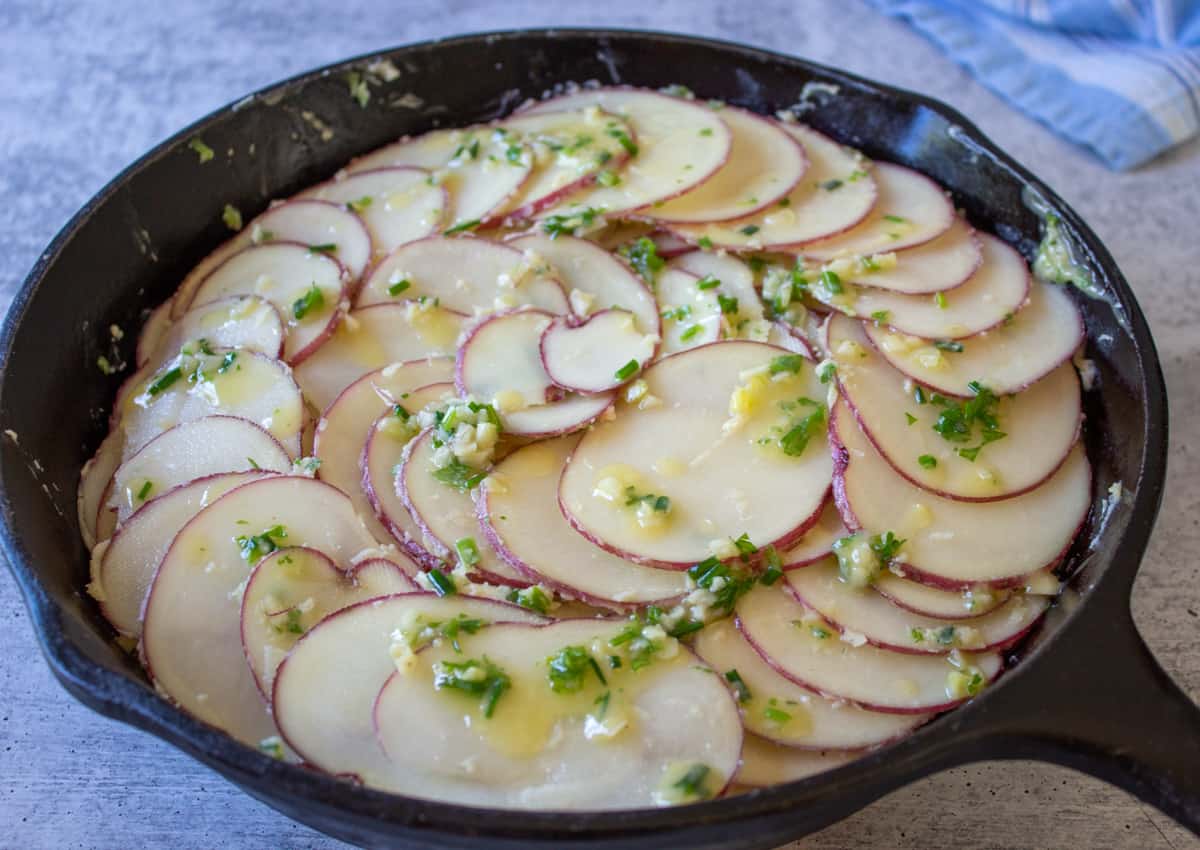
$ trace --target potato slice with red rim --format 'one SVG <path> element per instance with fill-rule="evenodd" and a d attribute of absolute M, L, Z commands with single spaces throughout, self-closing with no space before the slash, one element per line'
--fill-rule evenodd
<path fill-rule="evenodd" d="M 496 624 L 461 638 L 461 654 L 445 644 L 418 654 L 410 671 L 393 674 L 381 690 L 374 709 L 376 736 L 393 765 L 389 775 L 380 778 L 382 787 L 409 794 L 489 807 L 569 810 L 644 807 L 708 799 L 722 792 L 737 768 L 743 733 L 734 702 L 719 682 L 686 647 L 674 647 L 671 658 L 660 652 L 646 667 L 608 667 L 609 643 L 628 627 L 625 621 L 567 620 L 543 626 Z M 434 687 L 440 664 L 483 657 L 505 673 L 510 684 L 488 714 L 479 696 Z M 604 666 L 603 679 L 589 675 L 577 691 L 553 691 L 544 661 L 566 647 L 594 652 Z M 678 791 L 685 775 L 695 776 L 696 793 L 688 795 Z M 423 734 L 413 735 L 414 720 Z"/>
<path fill-rule="evenodd" d="M 137 511 L 117 531 L 112 538 L 94 551 L 91 563 L 91 583 L 87 590 L 99 603 L 103 614 L 120 634 L 131 637 L 140 636 L 142 607 L 156 570 L 179 530 L 202 509 L 233 488 L 269 475 L 263 472 L 242 472 L 213 475 L 180 485 Z"/>
<path fill-rule="evenodd" d="M 696 653 L 726 681 L 739 705 L 743 724 L 747 731 L 777 744 L 809 750 L 866 748 L 897 739 L 928 720 L 930 716 L 918 714 L 890 714 L 870 711 L 828 699 L 803 688 L 780 675 L 749 645 L 732 620 L 726 619 L 708 625 L 699 632 L 693 647 Z"/>
<path fill-rule="evenodd" d="M 525 308 L 501 312 L 483 319 L 468 332 L 459 347 L 456 358 L 455 383 L 459 393 L 487 403 L 499 402 L 497 406 L 500 411 L 540 405 L 556 400 L 562 393 L 547 373 L 542 357 L 540 344 L 543 333 L 552 325 L 554 315 L 544 311 Z"/>
<path fill-rule="evenodd" d="M 1038 621 L 1048 606 L 1048 600 L 1043 597 L 1015 595 L 989 613 L 963 620 L 950 621 L 916 614 L 894 605 L 884 596 L 870 588 L 857 589 L 842 581 L 836 561 L 830 558 L 804 569 L 791 572 L 786 579 L 790 590 L 802 604 L 818 613 L 843 634 L 842 640 L 865 639 L 869 644 L 901 652 L 936 654 L 946 654 L 957 648 L 972 652 L 1004 649 L 1021 639 Z"/>
<path fill-rule="evenodd" d="M 560 280 L 572 303 L 572 310 L 576 315 L 585 316 L 595 309 L 617 308 L 626 310 L 637 316 L 640 329 L 646 333 L 660 333 L 659 311 L 654 295 L 640 278 L 610 253 L 592 242 L 567 235 L 552 237 L 537 232 L 510 241 L 506 244 L 523 252 L 530 251 L 550 264 L 552 275 Z"/>
<path fill-rule="evenodd" d="M 588 426 L 605 415 L 613 405 L 615 394 L 609 392 L 590 395 L 578 395 L 570 394 L 550 404 L 508 411 L 501 414 L 505 434 L 530 438 L 541 438 L 558 436 L 575 432 Z"/>
<path fill-rule="evenodd" d="M 348 206 L 359 214 L 370 235 L 374 258 L 382 257 L 402 245 L 438 233 L 445 220 L 449 202 L 444 187 L 435 184 L 429 171 L 411 166 L 340 172 L 334 179 L 318 185 L 301 193 L 300 198 L 314 198 Z"/>
<path fill-rule="evenodd" d="M 947 292 L 965 283 L 982 263 L 982 252 L 978 238 L 972 228 L 960 217 L 956 216 L 950 228 L 940 235 L 920 245 L 895 251 L 895 264 L 860 256 L 833 262 L 834 270 L 847 282 L 861 286 L 914 295 Z"/>
<path fill-rule="evenodd" d="M 865 644 L 854 645 L 838 637 L 835 630 L 820 627 L 822 620 L 794 599 L 784 588 L 760 586 L 740 599 L 736 611 L 738 628 L 757 652 L 780 674 L 804 687 L 832 698 L 840 698 L 878 712 L 902 714 L 927 714 L 950 709 L 969 698 L 968 686 L 978 691 L 1000 673 L 1003 661 L 998 653 L 990 652 L 948 656 L 901 653 Z"/>
<path fill-rule="evenodd" d="M 843 286 L 843 292 L 835 295 L 824 285 L 810 286 L 809 292 L 832 308 L 859 317 L 870 318 L 896 331 L 938 341 L 961 340 L 999 327 L 1025 303 L 1031 283 L 1028 267 L 1020 253 L 990 234 L 979 234 L 984 262 L 971 277 L 951 291 L 932 295 L 909 295 L 881 290 Z"/>
<path fill-rule="evenodd" d="M 119 422 L 125 437 L 123 458 L 129 457 L 160 433 L 179 424 L 218 414 L 243 418 L 262 426 L 293 456 L 298 456 L 304 413 L 300 392 L 285 364 L 255 352 L 242 351 L 216 351 L 211 355 L 182 356 L 163 365 L 158 371 L 133 381 L 123 394 Z"/>
<path fill-rule="evenodd" d="M 396 668 L 391 649 L 398 639 L 415 638 L 420 650 L 423 630 L 428 629 L 428 638 L 446 640 L 437 627 L 460 618 L 480 621 L 480 625 L 504 621 L 544 623 L 545 618 L 517 606 L 486 599 L 463 596 L 438 597 L 431 593 L 409 593 L 365 601 L 341 610 L 318 623 L 299 640 L 277 670 L 271 702 L 281 735 L 308 763 L 331 774 L 354 776 L 371 785 L 392 773 L 392 764 L 376 742 L 373 720 L 375 698 Z"/>
<path fill-rule="evenodd" d="M 662 341 L 659 351 L 660 360 L 668 355 L 714 342 L 720 338 L 722 312 L 715 285 L 692 274 L 678 269 L 668 268 L 661 271 L 655 284 L 662 317 Z"/>
<path fill-rule="evenodd" d="M 764 317 L 764 309 L 756 287 L 754 272 L 743 262 L 733 255 L 704 251 L 690 251 L 671 260 L 668 267 L 680 269 L 707 281 L 717 280 L 719 284 L 715 289 L 722 318 L 722 336 L 726 338 L 743 338 L 769 341 L 779 345 L 779 338 L 771 339 L 771 328 Z M 812 353 L 806 350 L 806 357 Z"/>
<path fill-rule="evenodd" d="M 624 404 L 612 420 L 599 423 L 585 435 L 562 473 L 559 504 L 573 526 L 592 541 L 624 558 L 673 569 L 684 569 L 710 556 L 713 546 L 744 534 L 758 547 L 773 543 L 782 549 L 797 541 L 817 520 L 830 484 L 831 463 L 823 438 L 825 421 L 817 401 L 826 394 L 810 368 L 770 370 L 775 360 L 788 352 L 760 342 L 730 341 L 705 346 L 661 360 L 643 373 L 649 395 L 658 400 L 654 406 Z M 668 497 L 670 511 L 640 511 L 626 503 L 629 487 L 637 494 Z M 787 444 L 788 454 L 779 439 L 797 429 Z"/>
<path fill-rule="evenodd" d="M 996 327 L 960 341 L 962 349 L 939 358 L 930 356 L 930 341 L 871 324 L 866 325 L 866 331 L 876 349 L 896 369 L 920 383 L 945 394 L 967 397 L 972 394 L 968 385 L 975 380 L 999 394 L 1019 392 L 1052 372 L 1069 359 L 1085 338 L 1081 314 L 1065 287 L 1034 281 L 1029 290 L 1028 299 L 1019 310 Z M 946 297 L 951 300 L 956 294 L 950 291 Z"/>
<path fill-rule="evenodd" d="M 113 428 L 105 437 L 92 457 L 86 462 L 81 470 L 77 494 L 77 511 L 81 535 L 89 551 L 101 539 L 97 535 L 99 517 L 104 508 L 112 475 L 120 464 L 124 439 L 124 435 L 119 428 Z"/>
<path fill-rule="evenodd" d="M 630 380 L 654 357 L 659 341 L 658 336 L 645 334 L 638 329 L 635 315 L 624 310 L 608 309 L 593 314 L 581 323 L 572 324 L 564 317 L 557 318 L 547 326 L 540 339 L 540 357 L 545 373 L 555 385 L 567 390 L 585 393 L 605 392 Z"/>
<path fill-rule="evenodd" d="M 413 242 L 392 253 L 372 271 L 358 296 L 356 307 L 379 303 L 394 303 L 398 298 L 435 300 L 442 307 L 466 314 L 527 305 L 559 314 L 570 312 L 566 296 L 561 286 L 537 260 L 511 247 L 477 237 L 436 237 Z"/>
<path fill-rule="evenodd" d="M 804 147 L 808 165 L 803 177 L 787 196 L 770 207 L 747 217 L 727 222 L 671 225 L 671 230 L 695 245 L 705 239 L 715 247 L 736 250 L 771 250 L 821 238 L 852 228 L 867 216 L 876 201 L 877 188 L 870 172 L 870 166 L 857 151 L 843 147 L 822 134 L 803 125 L 786 123 L 778 125 Z"/>
<path fill-rule="evenodd" d="M 139 368 L 145 364 L 158 348 L 160 343 L 172 324 L 172 309 L 175 302 L 175 296 L 173 296 L 151 310 L 144 323 L 139 334 L 135 350 L 135 364 Z"/>
<path fill-rule="evenodd" d="M 919 615 L 944 620 L 963 620 L 988 614 L 1009 600 L 1012 590 L 983 587 L 968 589 L 945 590 L 905 579 L 885 570 L 872 583 L 876 591 L 898 607 Z"/>
<path fill-rule="evenodd" d="M 343 319 L 329 340 L 309 358 L 295 368 L 295 377 L 307 400 L 318 410 L 324 411 L 344 389 L 360 377 L 391 364 L 454 354 L 458 338 L 465 324 L 466 316 L 432 303 L 405 302 L 394 304 L 379 304 L 350 311 Z"/>
<path fill-rule="evenodd" d="M 898 474 L 872 446 L 844 402 L 837 403 L 831 416 L 830 438 L 835 452 L 834 490 L 844 522 L 850 530 L 869 529 L 873 534 L 889 531 L 906 540 L 896 565 L 908 577 L 940 588 L 966 588 L 979 584 L 1005 587 L 1021 585 L 1027 576 L 1057 563 L 1072 542 L 1090 507 L 1091 471 L 1082 444 L 1077 442 L 1055 473 L 1037 488 L 1001 501 L 981 503 L 947 499 L 921 489 Z"/>
<path fill-rule="evenodd" d="M 402 166 L 417 167 L 428 171 L 433 182 L 446 191 L 449 214 L 446 218 L 446 228 L 479 223 L 505 207 L 510 199 L 516 197 L 530 177 L 533 166 L 533 153 L 518 136 L 508 133 L 503 126 L 476 125 L 471 127 L 435 130 L 414 137 L 406 138 L 356 159 L 346 169 L 351 175 L 375 168 Z"/>
<path fill-rule="evenodd" d="M 811 361 L 816 361 L 816 355 L 811 344 L 800 329 L 781 319 L 770 323 L 767 334 L 766 342 L 802 356 Z"/>
<path fill-rule="evenodd" d="M 784 569 L 789 570 L 805 567 L 831 554 L 833 543 L 849 534 L 837 510 L 835 501 L 831 498 L 825 504 L 817 521 L 796 544 L 779 555 Z"/>
<path fill-rule="evenodd" d="M 118 526 L 142 506 L 181 484 L 214 474 L 258 469 L 277 472 L 289 472 L 293 461 L 277 440 L 259 425 L 238 417 L 218 415 L 201 418 L 172 427 L 150 441 L 118 467 L 109 486 L 107 506 L 117 513 Z"/>
<path fill-rule="evenodd" d="M 571 111 L 513 115 L 501 122 L 499 127 L 532 149 L 534 168 L 529 178 L 518 191 L 490 213 L 490 219 L 520 220 L 528 218 L 572 193 L 595 183 L 599 174 L 607 174 L 605 181 L 616 178 L 630 153 L 621 142 L 620 132 L 636 144 L 636 134 L 630 126 L 619 118 L 594 107 Z M 617 135 L 605 131 L 617 129 Z"/>
<path fill-rule="evenodd" d="M 748 734 L 744 737 L 741 763 L 734 779 L 737 784 L 754 788 L 763 788 L 804 779 L 837 768 L 860 757 L 863 753 L 841 750 L 813 751 L 783 746 L 773 743 L 753 734 Z"/>
<path fill-rule="evenodd" d="M 949 230 L 956 220 L 953 204 L 939 185 L 919 172 L 893 163 L 875 162 L 871 173 L 877 188 L 876 200 L 869 214 L 853 228 L 837 235 L 803 244 L 800 252 L 811 259 L 830 260 L 840 257 L 859 256 L 908 248 L 926 243 Z M 834 189 L 840 192 L 844 186 Z"/>
<path fill-rule="evenodd" d="M 145 606 L 141 648 L 144 665 L 157 688 L 181 708 L 252 746 L 274 733 L 274 726 L 243 653 L 240 632 L 242 590 L 254 564 L 279 545 L 316 547 L 346 571 L 356 553 L 375 546 L 348 498 L 333 487 L 313 479 L 288 476 L 271 476 L 233 489 L 194 516 L 176 535 L 155 576 Z"/>
<path fill-rule="evenodd" d="M 463 562 L 468 569 L 490 582 L 522 587 L 530 585 L 530 581 L 502 559 L 488 543 L 480 528 L 471 494 L 468 490 L 461 490 L 435 478 L 433 431 L 427 430 L 413 439 L 404 447 L 400 465 L 395 469 L 394 486 L 406 510 L 421 532 L 420 543 L 433 559 L 455 564 L 464 557 L 459 541 L 472 540 L 478 559 L 476 563 Z"/>
<path fill-rule="evenodd" d="M 232 256 L 218 267 L 198 286 L 192 304 L 193 308 L 224 298 L 241 295 L 258 295 L 272 303 L 286 319 L 284 357 L 290 364 L 299 362 L 316 350 L 330 335 L 346 306 L 345 288 L 348 278 L 344 268 L 332 257 L 297 243 L 275 242 L 248 248 Z"/>
<path fill-rule="evenodd" d="M 828 347 L 837 365 L 838 383 L 863 432 L 900 475 L 928 491 L 948 498 L 975 501 L 1006 499 L 1037 487 L 1058 469 L 1077 440 L 1082 418 L 1080 385 L 1072 365 L 1067 362 L 1038 383 L 1016 395 L 999 397 L 989 408 L 1003 437 L 988 443 L 982 429 L 967 421 L 968 434 L 953 443 L 936 430 L 943 417 L 960 407 L 957 399 L 945 400 L 923 390 L 921 396 L 872 348 L 859 322 L 836 314 L 830 319 L 827 329 Z M 931 356 L 953 358 L 957 354 L 931 349 Z"/>
<path fill-rule="evenodd" d="M 242 595 L 240 625 L 241 639 L 246 660 L 265 699 L 269 699 L 276 670 L 284 657 L 301 636 L 327 615 L 364 600 L 418 590 L 399 565 L 385 559 L 371 559 L 344 571 L 318 550 L 305 547 L 286 547 L 268 554 L 252 570 Z"/>
<path fill-rule="evenodd" d="M 394 540 L 404 552 L 427 569 L 439 566 L 440 561 L 431 555 L 422 543 L 423 533 L 405 507 L 395 487 L 395 471 L 401 462 L 405 446 L 413 436 L 406 423 L 382 407 L 376 418 L 366 426 L 366 436 L 361 449 L 355 456 L 357 477 L 352 483 L 349 479 L 350 470 L 347 465 L 356 446 L 349 428 L 355 436 L 367 412 L 368 402 L 364 399 L 355 403 L 356 409 L 345 411 L 345 418 L 337 427 L 344 435 L 337 450 L 331 449 L 331 458 L 337 461 L 334 469 L 339 482 L 345 477 L 346 486 L 357 485 L 357 492 L 352 496 L 363 515 L 371 514 L 374 521 L 368 526 L 384 539 Z M 432 384 L 412 391 L 401 403 L 411 412 L 448 396 L 454 397 L 453 383 L 445 382 Z M 369 508 L 365 511 L 360 508 L 364 500 Z"/>
<path fill-rule="evenodd" d="M 725 105 L 718 114 L 731 134 L 731 147 L 725 163 L 705 181 L 681 196 L 641 209 L 639 213 L 659 221 L 671 223 L 720 222 L 744 218 L 772 205 L 790 193 L 800 181 L 808 165 L 803 147 L 777 124 L 750 111 Z"/>
<path fill-rule="evenodd" d="M 518 113 L 524 116 L 583 109 L 593 105 L 620 118 L 632 128 L 634 135 L 625 145 L 632 158 L 621 171 L 619 182 L 613 186 L 592 186 L 565 198 L 555 208 L 594 208 L 612 214 L 634 210 L 679 196 L 709 179 L 729 158 L 733 137 L 719 113 L 699 104 L 654 92 L 622 87 L 608 87 L 581 91 L 544 101 Z M 607 133 L 623 133 L 619 124 L 602 130 Z"/>
<path fill-rule="evenodd" d="M 483 482 L 476 499 L 480 526 L 490 543 L 503 559 L 533 582 L 547 584 L 567 596 L 602 606 L 622 606 L 667 602 L 688 593 L 687 576 L 677 571 L 657 570 L 632 563 L 591 544 L 571 528 L 559 511 L 557 500 L 559 477 L 569 455 L 580 439 L 570 435 L 521 447 L 498 463 Z"/>

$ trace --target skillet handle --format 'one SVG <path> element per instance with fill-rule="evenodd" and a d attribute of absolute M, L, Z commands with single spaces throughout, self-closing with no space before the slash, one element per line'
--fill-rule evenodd
<path fill-rule="evenodd" d="M 986 707 L 993 738 L 990 754 L 1004 758 L 1035 758 L 1077 769 L 1125 789 L 1200 835 L 1200 709 L 1171 679 L 1155 659 L 1134 626 L 1126 595 L 1106 605 L 1092 598 L 1073 621 L 1065 625 L 1066 633 L 1042 662 L 1012 671 L 1016 687 L 999 689 L 994 696 L 1006 698 Z"/>

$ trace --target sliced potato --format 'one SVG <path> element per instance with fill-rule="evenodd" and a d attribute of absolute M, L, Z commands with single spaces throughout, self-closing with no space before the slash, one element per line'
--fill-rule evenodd
<path fill-rule="evenodd" d="M 782 587 L 758 587 L 742 598 L 737 605 L 738 628 L 760 655 L 779 673 L 804 687 L 833 698 L 844 699 L 875 711 L 900 714 L 925 714 L 946 710 L 963 702 L 971 695 L 964 690 L 972 681 L 976 692 L 997 676 L 1003 667 L 998 653 L 988 652 L 950 657 L 901 653 L 864 644 L 855 646 L 829 629 L 813 629 L 814 617 Z M 959 676 L 966 678 L 960 687 Z"/>
<path fill-rule="evenodd" d="M 1027 301 L 1016 313 L 994 328 L 959 341 L 963 350 L 938 359 L 928 357 L 929 341 L 897 332 L 886 326 L 866 325 L 866 331 L 879 353 L 901 372 L 922 384 L 945 394 L 965 397 L 972 394 L 968 385 L 973 381 L 981 383 L 1000 395 L 1019 392 L 1052 372 L 1073 355 L 1085 338 L 1081 313 L 1066 288 L 1038 281 L 1031 284 Z M 947 300 L 956 297 L 953 291 L 946 294 Z"/>
<path fill-rule="evenodd" d="M 668 268 L 658 275 L 656 290 L 663 318 L 661 346 L 659 350 L 660 359 L 675 353 L 715 342 L 720 338 L 722 313 L 716 286 L 707 286 L 712 281 L 705 281 L 693 274 L 674 268 Z"/>
<path fill-rule="evenodd" d="M 374 258 L 378 259 L 402 245 L 437 233 L 446 219 L 449 201 L 445 189 L 434 182 L 428 170 L 411 167 L 390 167 L 339 173 L 334 179 L 305 190 L 299 197 L 323 200 L 345 205 L 357 210 L 370 234 Z"/>
<path fill-rule="evenodd" d="M 456 353 L 455 382 L 459 393 L 485 403 L 495 403 L 503 421 L 505 410 L 542 405 L 561 397 L 562 392 L 547 374 L 541 351 L 542 334 L 551 326 L 554 317 L 551 313 L 526 308 L 502 312 L 488 317 L 474 326 L 466 335 Z"/>
<path fill-rule="evenodd" d="M 874 588 L 896 606 L 920 615 L 946 620 L 961 620 L 988 614 L 1007 601 L 1011 594 L 1010 590 L 984 587 L 964 590 L 960 589 L 950 590 L 933 587 L 900 577 L 886 570 L 875 579 Z"/>
<path fill-rule="evenodd" d="M 788 352 L 766 344 L 744 341 L 715 343 L 663 359 L 643 373 L 648 395 L 637 402 L 619 405 L 614 419 L 597 424 L 584 436 L 564 471 L 560 486 L 560 506 L 573 526 L 592 541 L 624 558 L 670 568 L 687 568 L 744 533 L 757 546 L 773 544 L 785 549 L 798 539 L 817 519 L 829 487 L 831 462 L 824 443 L 823 416 L 815 399 L 825 395 L 810 367 L 788 372 L 791 362 L 771 376 L 772 363 Z M 629 507 L 627 494 L 631 487 L 634 495 L 666 496 L 670 510 L 649 513 Z M 796 429 L 785 445 L 779 440 Z"/>
<path fill-rule="evenodd" d="M 912 295 L 948 292 L 967 281 L 983 261 L 979 240 L 972 228 L 960 217 L 956 216 L 950 228 L 940 235 L 920 245 L 896 251 L 894 264 L 885 265 L 880 261 L 860 257 L 832 264 L 847 282 L 857 285 Z"/>
<path fill-rule="evenodd" d="M 623 310 L 607 309 L 593 314 L 581 323 L 573 325 L 561 317 L 553 321 L 542 334 L 540 341 L 540 356 L 545 373 L 557 386 L 570 391 L 588 393 L 605 392 L 629 381 L 654 357 L 659 341 L 657 335 L 647 335 L 638 330 L 635 316 Z"/>
<path fill-rule="evenodd" d="M 741 764 L 735 778 L 736 783 L 753 788 L 768 787 L 784 783 L 798 781 L 841 766 L 855 760 L 861 753 L 839 750 L 813 751 L 778 745 L 752 734 L 747 734 L 744 739 Z"/>
<path fill-rule="evenodd" d="M 477 500 L 480 525 L 494 548 L 504 560 L 531 580 L 548 584 L 570 597 L 605 606 L 662 603 L 684 595 L 689 587 L 684 573 L 647 568 L 618 557 L 594 545 L 573 530 L 560 513 L 557 502 L 559 477 L 568 457 L 580 439 L 570 435 L 521 447 L 497 464 L 481 486 Z"/>
<path fill-rule="evenodd" d="M 789 549 L 780 553 L 783 569 L 787 570 L 805 567 L 831 554 L 834 542 L 849 534 L 837 510 L 836 503 L 832 498 L 826 502 L 816 523 Z"/>
<path fill-rule="evenodd" d="M 89 551 L 102 539 L 97 537 L 97 524 L 105 503 L 112 475 L 120 464 L 124 439 L 123 434 L 119 428 L 113 428 L 105 437 L 92 457 L 86 462 L 81 470 L 77 494 L 77 511 L 81 535 Z"/>
<path fill-rule="evenodd" d="M 924 583 L 947 588 L 964 588 L 979 584 L 1002 586 L 1021 585 L 1027 576 L 1056 563 L 1070 545 L 1090 506 L 1090 467 L 1081 444 L 1077 443 L 1059 469 L 1038 488 L 1002 501 L 977 503 L 944 498 L 920 489 L 895 472 L 856 425 L 851 411 L 841 402 L 832 413 L 831 437 L 841 444 L 834 449 L 838 456 L 835 487 L 839 508 L 848 527 L 880 534 L 889 531 L 906 540 L 899 565 L 906 575 Z"/>

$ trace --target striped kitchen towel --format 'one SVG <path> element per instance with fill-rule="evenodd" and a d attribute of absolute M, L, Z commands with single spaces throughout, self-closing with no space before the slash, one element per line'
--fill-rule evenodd
<path fill-rule="evenodd" d="M 1131 169 L 1200 133 L 1200 0 L 868 0 L 887 14 L 906 19 L 990 88 L 1071 141 L 1088 147 L 1113 170 Z"/>

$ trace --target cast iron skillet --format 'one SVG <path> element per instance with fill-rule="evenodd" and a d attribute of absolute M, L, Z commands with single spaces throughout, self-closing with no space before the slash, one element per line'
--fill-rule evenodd
<path fill-rule="evenodd" d="M 0 338 L 0 428 L 17 437 L 0 437 L 3 545 L 51 669 L 66 689 L 93 709 L 159 735 L 289 816 L 346 840 L 373 846 L 468 846 L 523 847 L 568 841 L 593 847 L 764 848 L 818 830 L 921 775 L 981 759 L 1041 759 L 1081 769 L 1124 787 L 1200 833 L 1200 713 L 1151 657 L 1131 622 L 1129 592 L 1157 512 L 1165 473 L 1167 430 L 1165 387 L 1148 327 L 1122 275 L 1090 229 L 1054 193 L 997 148 L 960 115 L 940 103 L 793 58 L 726 43 L 655 33 L 578 30 L 495 33 L 413 45 L 305 74 L 220 110 L 151 151 L 120 175 L 71 220 L 39 260 L 14 302 Z M 80 593 L 88 574 L 73 503 L 79 468 L 99 442 L 119 378 L 99 374 L 96 356 L 114 357 L 107 328 L 115 322 L 127 331 L 119 352 L 132 359 L 132 343 L 146 310 L 171 294 L 184 272 L 226 236 L 219 213 L 227 201 L 254 215 L 273 199 L 330 176 L 347 159 L 406 133 L 494 118 L 565 81 L 593 80 L 658 87 L 674 83 L 766 113 L 794 104 L 811 81 L 837 86 L 837 95 L 809 87 L 807 121 L 868 154 L 916 167 L 947 187 L 975 225 L 997 233 L 1031 258 L 1039 237 L 1039 219 L 1027 201 L 1040 198 L 1060 219 L 1107 299 L 1079 297 L 1088 323 L 1087 355 L 1100 367 L 1099 387 L 1087 395 L 1087 439 L 1097 506 L 1112 481 L 1122 482 L 1126 496 L 1111 512 L 1095 509 L 1066 563 L 1074 578 L 1014 667 L 983 695 L 899 742 L 814 779 L 684 808 L 591 814 L 519 813 L 475 809 L 387 795 L 274 761 L 184 714 L 157 696 L 135 663 L 117 648 L 95 605 Z M 378 58 L 390 59 L 402 75 L 377 88 L 365 110 L 349 95 L 345 74 Z M 186 142 L 199 135 L 218 155 L 202 166 Z M 325 139 L 313 115 L 335 132 Z"/>

